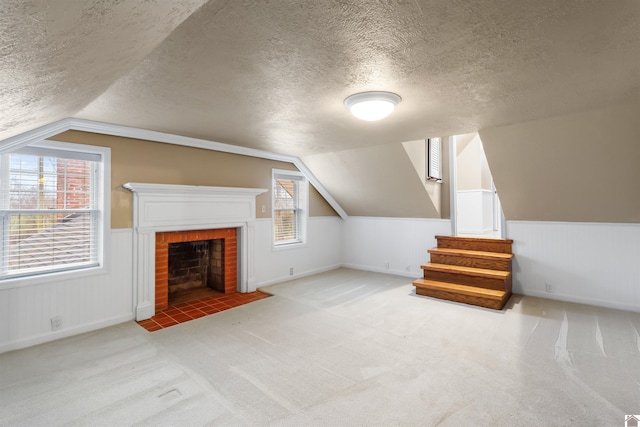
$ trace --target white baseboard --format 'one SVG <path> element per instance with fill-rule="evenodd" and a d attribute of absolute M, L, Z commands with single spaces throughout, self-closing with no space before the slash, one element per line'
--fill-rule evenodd
<path fill-rule="evenodd" d="M 44 343 L 72 336 L 111 326 L 133 320 L 133 314 L 127 314 L 88 324 L 73 328 L 65 329 L 59 331 L 33 336 L 23 339 L 0 345 L 0 353 L 16 350 Z"/>
<path fill-rule="evenodd" d="M 342 267 L 354 269 L 358 270 L 374 272 L 379 273 L 405 277 L 416 279 L 422 276 L 414 272 L 410 272 L 399 270 L 380 268 L 365 265 L 347 264 L 343 264 Z"/>
<path fill-rule="evenodd" d="M 549 293 L 541 291 L 534 291 L 528 290 L 523 293 L 525 296 L 529 296 L 573 303 L 582 304 L 592 306 L 596 306 L 627 311 L 640 312 L 640 306 L 612 301 L 598 300 L 590 298 L 586 298 L 573 295 L 569 295 L 554 293 Z"/>
<path fill-rule="evenodd" d="M 260 290 L 261 287 L 265 287 L 271 285 L 288 281 L 324 272 L 333 270 L 341 267 L 343 265 L 335 264 L 337 265 L 332 265 L 307 271 L 302 273 L 298 273 L 293 275 L 282 276 L 282 277 L 261 282 L 257 284 L 256 289 Z"/>
<path fill-rule="evenodd" d="M 155 314 L 155 305 L 148 302 L 140 304 L 136 307 L 136 313 L 135 320 L 139 321 L 149 319 Z"/>

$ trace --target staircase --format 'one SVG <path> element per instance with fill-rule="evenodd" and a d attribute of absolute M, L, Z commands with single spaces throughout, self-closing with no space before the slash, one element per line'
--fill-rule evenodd
<path fill-rule="evenodd" d="M 417 294 L 494 309 L 501 310 L 510 297 L 512 288 L 511 263 L 513 257 L 512 252 L 512 240 L 504 239 L 492 239 L 444 236 L 436 236 L 438 247 L 428 250 L 432 262 L 421 265 L 424 272 L 424 277 L 413 281 Z"/>

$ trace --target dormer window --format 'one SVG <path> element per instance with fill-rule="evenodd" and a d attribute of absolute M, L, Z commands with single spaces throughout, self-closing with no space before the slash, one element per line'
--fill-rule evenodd
<path fill-rule="evenodd" d="M 273 237 L 275 246 L 282 246 L 300 244 L 305 243 L 306 229 L 306 222 L 308 214 L 308 183 L 305 177 L 302 173 L 296 171 L 274 170 L 272 174 L 273 190 L 272 200 L 273 210 Z"/>

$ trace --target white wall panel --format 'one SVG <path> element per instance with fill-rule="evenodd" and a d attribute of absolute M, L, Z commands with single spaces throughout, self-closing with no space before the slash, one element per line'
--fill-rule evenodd
<path fill-rule="evenodd" d="M 432 219 L 357 217 L 348 217 L 343 226 L 342 246 L 343 256 L 342 261 L 344 266 L 354 268 L 419 278 L 423 275 L 420 265 L 429 260 L 428 249 L 436 247 L 435 235 L 451 235 L 451 227 L 450 220 Z"/>
<path fill-rule="evenodd" d="M 132 319 L 132 229 L 111 231 L 111 257 L 107 273 L 98 275 L 40 284 L 33 284 L 5 289 L 0 288 L 0 352 L 24 347 L 100 328 Z M 62 316 L 62 329 L 51 332 L 51 318 L 55 316 Z"/>
<path fill-rule="evenodd" d="M 492 191 L 482 190 L 482 228 L 486 234 L 486 232 L 492 232 L 493 230 L 494 210 L 493 193 Z"/>
<path fill-rule="evenodd" d="M 310 217 L 308 223 L 306 244 L 301 246 L 297 245 L 287 249 L 274 248 L 272 244 L 272 219 L 258 219 L 255 224 L 255 276 L 258 287 L 267 285 L 339 267 L 341 263 L 341 234 L 344 221 L 338 217 Z M 293 268 L 294 274 L 290 275 L 290 268 Z"/>
<path fill-rule="evenodd" d="M 493 230 L 493 205 L 492 192 L 487 190 L 478 189 L 476 190 L 465 190 L 456 192 L 457 201 L 458 221 L 457 225 L 459 234 L 476 234 L 480 235 L 488 233 Z"/>
<path fill-rule="evenodd" d="M 513 248 L 515 255 L 513 267 L 514 275 L 514 292 L 548 298 L 635 311 L 640 311 L 640 224 L 582 223 L 507 221 L 507 237 L 514 240 Z M 546 284 L 550 284 L 552 292 L 546 292 Z"/>
<path fill-rule="evenodd" d="M 514 240 L 514 292 L 523 294 L 630 310 L 640 311 L 640 224 L 603 224 L 508 221 L 507 236 Z M 337 217 L 314 217 L 309 220 L 307 245 L 286 250 L 272 248 L 271 219 L 256 220 L 255 276 L 258 287 L 342 266 L 414 277 L 422 276 L 420 265 L 429 260 L 427 249 L 436 246 L 435 235 L 450 235 L 450 220 L 364 217 L 350 217 L 344 221 Z M 107 274 L 42 284 L 0 289 L 0 352 L 24 347 L 96 329 L 133 319 L 132 250 L 132 229 L 111 231 L 111 262 Z M 53 316 L 62 316 L 62 329 L 52 333 L 50 321 Z M 552 292 L 546 292 L 546 283 L 552 285 Z M 290 267 L 294 267 L 294 276 L 289 275 Z"/>

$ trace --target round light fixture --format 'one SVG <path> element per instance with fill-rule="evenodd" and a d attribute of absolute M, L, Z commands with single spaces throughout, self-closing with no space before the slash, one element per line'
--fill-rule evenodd
<path fill-rule="evenodd" d="M 354 94 L 346 98 L 344 102 L 354 116 L 360 119 L 368 121 L 374 121 L 382 119 L 386 117 L 392 113 L 396 105 L 401 101 L 401 97 L 396 94 L 390 92 L 374 91 Z"/>

